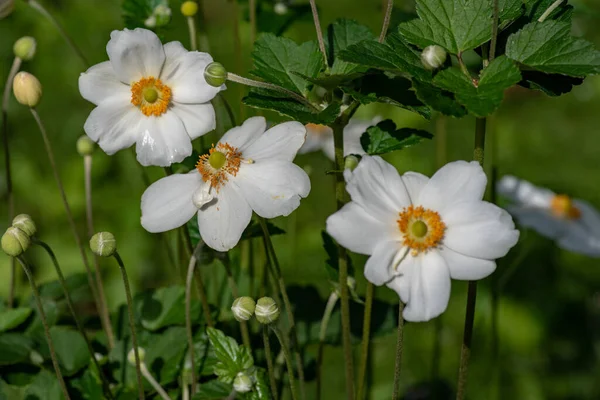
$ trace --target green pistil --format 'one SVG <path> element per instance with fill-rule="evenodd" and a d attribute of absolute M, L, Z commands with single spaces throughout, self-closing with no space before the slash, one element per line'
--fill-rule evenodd
<path fill-rule="evenodd" d="M 418 238 L 420 238 L 424 237 L 427 233 L 428 229 L 426 224 L 422 221 L 418 220 L 413 223 L 411 227 L 411 231 L 414 236 Z"/>
<path fill-rule="evenodd" d="M 158 98 L 158 91 L 154 88 L 150 87 L 152 88 L 145 88 L 143 91 L 143 97 L 146 102 L 150 103 L 154 103 Z"/>
<path fill-rule="evenodd" d="M 221 168 L 226 164 L 227 160 L 225 154 L 222 153 L 218 151 L 214 151 L 209 157 L 208 159 L 209 163 L 213 168 L 217 170 Z"/>

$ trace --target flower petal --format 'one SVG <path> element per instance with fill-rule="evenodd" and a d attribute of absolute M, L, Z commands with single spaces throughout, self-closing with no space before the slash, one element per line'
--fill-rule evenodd
<path fill-rule="evenodd" d="M 407 172 L 402 175 L 402 179 L 405 185 L 410 198 L 412 203 L 416 203 L 419 198 L 419 195 L 422 189 L 425 187 L 429 180 L 428 176 L 415 172 Z"/>
<path fill-rule="evenodd" d="M 564 219 L 559 218 L 551 214 L 549 210 L 534 207 L 514 206 L 508 206 L 507 209 L 516 219 L 521 226 L 534 229 L 538 233 L 551 239 L 555 239 L 563 235 L 568 230 L 570 222 Z"/>
<path fill-rule="evenodd" d="M 293 122 L 286 122 L 273 126 L 261 135 L 244 150 L 244 156 L 256 160 L 266 159 L 286 161 L 291 162 L 304 142 L 306 135 L 306 128 L 299 122 L 291 121 Z"/>
<path fill-rule="evenodd" d="M 130 87 L 122 83 L 115 74 L 110 61 L 106 61 L 95 65 L 91 67 L 85 72 L 80 74 L 79 81 L 79 89 L 83 98 L 97 105 L 103 100 L 115 96 L 129 98 L 130 94 Z"/>
<path fill-rule="evenodd" d="M 515 229 L 511 216 L 504 210 L 490 203 L 482 201 L 468 201 L 460 203 L 455 203 L 443 213 L 442 218 L 447 227 L 443 243 L 450 249 L 467 256 L 491 260 L 505 256 L 510 249 L 518 242 L 519 232 Z"/>
<path fill-rule="evenodd" d="M 173 111 L 168 111 L 159 117 L 147 117 L 142 120 L 142 131 L 137 141 L 136 150 L 138 160 L 142 165 L 147 166 L 153 165 L 158 166 L 170 166 L 172 163 L 181 161 L 192 153 L 192 149 L 191 140 L 187 133 L 182 121 Z"/>
<path fill-rule="evenodd" d="M 364 274 L 366 279 L 375 285 L 381 285 L 391 280 L 395 276 L 394 265 L 400 258 L 406 254 L 406 250 L 402 248 L 401 242 L 386 240 L 378 243 L 373 250 L 364 267 Z"/>
<path fill-rule="evenodd" d="M 172 89 L 173 100 L 180 103 L 206 103 L 213 99 L 220 91 L 225 89 L 225 85 L 218 87 L 214 87 L 208 84 L 204 77 L 204 71 L 206 66 L 213 61 L 212 57 L 207 53 L 195 51 L 187 51 L 180 42 L 176 41 L 164 44 L 164 50 L 166 58 L 162 71 L 159 78 Z"/>
<path fill-rule="evenodd" d="M 463 255 L 452 250 L 445 246 L 442 246 L 439 252 L 445 260 L 449 270 L 451 279 L 464 280 L 477 280 L 485 278 L 495 271 L 496 267 L 495 261 L 472 257 Z"/>
<path fill-rule="evenodd" d="M 584 225 L 592 236 L 595 236 L 596 238 L 600 238 L 600 214 L 596 208 L 589 203 L 579 199 L 573 201 L 574 206 L 581 212 L 580 218 L 577 221 L 577 222 Z"/>
<path fill-rule="evenodd" d="M 306 131 L 306 138 L 304 143 L 298 151 L 299 154 L 303 154 L 320 150 L 326 151 L 326 146 L 331 145 L 331 153 L 333 153 L 333 133 L 331 128 L 325 126 L 312 124 L 305 125 Z"/>
<path fill-rule="evenodd" d="M 203 183 L 200 175 L 197 171 L 193 171 L 187 174 L 177 174 L 165 177 L 155 182 L 146 189 L 142 196 L 141 203 L 141 209 L 142 213 L 141 224 L 148 232 L 164 232 L 181 226 L 188 222 L 198 210 L 194 205 L 192 201 L 192 195 Z"/>
<path fill-rule="evenodd" d="M 181 119 L 190 138 L 194 139 L 203 135 L 215 129 L 216 127 L 215 110 L 211 103 L 199 104 L 186 104 L 174 102 L 173 103 L 171 110 Z"/>
<path fill-rule="evenodd" d="M 357 119 L 353 119 L 349 121 L 348 125 L 344 128 L 343 137 L 344 138 L 343 143 L 344 156 L 352 154 L 361 155 L 366 154 L 360 141 L 362 135 L 369 127 L 377 124 L 381 120 L 380 116 L 373 119 L 374 120 L 366 121 Z"/>
<path fill-rule="evenodd" d="M 252 117 L 245 120 L 242 125 L 230 129 L 223 135 L 219 141 L 219 143 L 227 143 L 232 146 L 243 152 L 266 131 L 266 121 L 264 117 Z"/>
<path fill-rule="evenodd" d="M 111 38 L 107 45 L 107 52 L 116 76 L 125 84 L 130 84 L 139 80 L 143 77 L 159 77 L 165 58 L 165 53 L 161 42 L 157 35 L 151 31 L 141 28 L 137 28 L 133 30 L 125 29 L 122 31 L 116 31 L 111 32 Z"/>
<path fill-rule="evenodd" d="M 511 175 L 506 175 L 501 178 L 496 185 L 496 188 L 499 194 L 509 199 L 517 205 L 531 206 L 532 207 L 546 208 L 550 207 L 551 201 L 556 194 L 548 189 L 538 187 L 525 180 L 521 180 Z"/>
<path fill-rule="evenodd" d="M 206 244 L 215 250 L 223 252 L 227 251 L 236 246 L 239 241 L 244 230 L 250 222 L 252 214 L 252 210 L 246 201 L 234 186 L 235 185 L 225 184 L 220 189 L 215 199 L 200 209 L 198 213 L 198 223 L 201 237 Z"/>
<path fill-rule="evenodd" d="M 402 302 L 407 303 L 410 301 L 410 287 L 413 275 L 415 270 L 420 267 L 420 258 L 407 255 L 398 266 L 395 277 L 386 284 L 387 287 L 397 292 Z"/>
<path fill-rule="evenodd" d="M 290 162 L 275 160 L 264 160 L 250 164 L 246 163 L 241 165 L 235 178 L 231 179 L 250 206 L 259 216 L 266 218 L 273 218 L 279 216 L 287 216 L 300 205 L 300 199 L 306 197 L 310 191 L 310 181 L 306 172 L 296 165 Z"/>
<path fill-rule="evenodd" d="M 487 181 L 485 174 L 481 166 L 476 162 L 456 161 L 447 164 L 436 172 L 431 178 L 425 187 L 421 191 L 417 204 L 436 211 L 442 212 L 444 208 L 456 203 L 464 201 L 473 201 L 482 200 Z"/>
<path fill-rule="evenodd" d="M 566 250 L 592 257 L 600 257 L 600 238 L 590 233 L 590 231 L 580 224 L 572 224 L 563 236 L 557 242 L 558 246 Z"/>

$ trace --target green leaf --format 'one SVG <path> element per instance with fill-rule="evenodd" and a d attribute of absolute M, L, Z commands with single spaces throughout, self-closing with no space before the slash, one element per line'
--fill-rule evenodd
<path fill-rule="evenodd" d="M 50 329 L 50 333 L 56 352 L 57 357 L 62 368 L 63 375 L 70 376 L 76 373 L 90 363 L 91 359 L 86 343 L 82 335 L 77 331 L 64 327 L 55 326 Z"/>
<path fill-rule="evenodd" d="M 214 348 L 215 354 L 219 362 L 214 368 L 214 373 L 223 381 L 227 383 L 231 383 L 237 374 L 253 366 L 254 362 L 250 350 L 243 346 L 238 345 L 234 339 L 225 335 L 222 331 L 210 327 L 206 329 L 211 344 Z"/>
<path fill-rule="evenodd" d="M 283 15 L 275 12 L 274 5 L 268 2 L 259 2 L 257 12 L 257 28 L 259 32 L 270 32 L 280 37 L 294 22 L 304 20 L 311 21 L 312 19 L 311 9 L 309 4 L 290 4 L 286 5 L 288 11 Z M 281 5 L 285 3 L 277 3 Z"/>
<path fill-rule="evenodd" d="M 452 116 L 458 118 L 465 116 L 468 112 L 463 106 L 456 101 L 455 96 L 451 92 L 445 91 L 432 85 L 431 83 L 414 80 L 413 83 L 413 88 L 415 89 L 417 98 L 433 109 L 438 111 L 445 115 Z"/>
<path fill-rule="evenodd" d="M 525 7 L 525 14 L 530 22 L 537 21 L 543 14 L 556 0 L 523 0 Z M 571 23 L 571 19 L 573 10 L 573 6 L 569 5 L 567 1 L 563 1 L 546 19 L 546 21 L 551 20 L 555 20 L 567 22 Z"/>
<path fill-rule="evenodd" d="M 5 365 L 13 365 L 28 360 L 34 344 L 32 340 L 19 333 L 5 333 L 0 335 L 0 366 Z"/>
<path fill-rule="evenodd" d="M 197 371 L 200 375 L 205 376 L 213 375 L 214 366 L 219 362 L 215 354 L 214 347 L 210 346 L 210 341 L 206 333 L 202 332 L 194 336 L 194 351 L 195 363 Z"/>
<path fill-rule="evenodd" d="M 541 23 L 537 22 L 530 23 L 518 32 L 509 37 L 506 48 L 506 55 L 516 61 L 527 66 L 546 73 L 554 73 L 577 77 L 583 77 L 589 74 L 594 74 L 600 72 L 600 52 L 595 49 L 593 44 L 583 39 L 573 37 L 570 33 L 571 28 L 569 23 L 557 21 L 546 21 Z"/>
<path fill-rule="evenodd" d="M 124 0 L 122 3 L 122 11 L 126 28 L 133 29 L 139 27 L 147 29 L 157 30 L 166 25 L 170 21 L 170 17 L 160 16 L 154 16 L 154 20 L 155 26 L 149 26 L 146 22 L 148 18 L 153 17 L 155 8 L 160 5 L 164 5 L 168 7 L 170 1 L 166 0 Z"/>
<path fill-rule="evenodd" d="M 181 286 L 171 286 L 157 289 L 153 291 L 145 292 L 135 299 L 135 303 L 137 313 L 140 317 L 142 326 L 152 332 L 167 326 L 176 325 L 185 326 L 185 288 Z M 200 304 L 193 300 L 191 310 L 192 321 L 196 323 L 200 322 Z"/>
<path fill-rule="evenodd" d="M 233 390 L 232 384 L 223 382 L 218 380 L 213 380 L 208 382 L 202 383 L 199 386 L 198 392 L 192 397 L 192 400 L 219 400 L 230 397 L 229 396 Z"/>
<path fill-rule="evenodd" d="M 558 96 L 570 92 L 574 87 L 583 83 L 583 78 L 570 77 L 568 76 L 557 74 L 547 74 L 536 71 L 521 71 L 523 79 L 518 85 L 534 90 L 539 90 L 550 96 Z"/>
<path fill-rule="evenodd" d="M 90 400 L 103 400 L 105 399 L 103 391 L 102 386 L 101 380 L 89 369 L 87 369 L 80 378 L 71 381 L 72 386 L 78 389 L 83 399 Z"/>
<path fill-rule="evenodd" d="M 176 381 L 180 373 L 180 366 L 184 357 L 187 347 L 186 334 L 186 328 L 182 327 L 171 327 L 157 335 L 152 335 L 149 341 L 149 345 L 145 347 L 146 353 L 146 357 L 145 362 L 152 374 L 162 385 L 166 385 Z"/>
<path fill-rule="evenodd" d="M 252 391 L 249 396 L 251 400 L 267 400 L 271 399 L 271 395 L 270 386 L 267 380 L 267 376 L 266 371 L 262 368 L 255 368 L 253 379 L 255 383 Z"/>
<path fill-rule="evenodd" d="M 518 18 L 524 13 L 523 0 L 499 0 L 498 4 L 500 13 L 499 14 L 499 28 L 503 29 L 510 23 Z"/>
<path fill-rule="evenodd" d="M 367 153 L 372 155 L 383 154 L 415 145 L 426 139 L 430 139 L 434 136 L 425 131 L 411 128 L 406 128 L 396 129 L 395 123 L 390 120 L 385 120 L 380 122 L 375 126 L 369 127 L 366 132 L 361 137 L 361 144 L 363 148 Z"/>
<path fill-rule="evenodd" d="M 196 150 L 193 150 L 191 155 L 187 157 L 179 163 L 173 163 L 171 166 L 173 173 L 179 173 L 181 174 L 186 173 L 195 169 L 199 159 L 200 155 Z"/>
<path fill-rule="evenodd" d="M 25 391 L 25 399 L 48 400 L 63 400 L 64 398 L 59 382 L 54 373 L 47 370 L 42 370 L 35 377 L 27 387 Z"/>
<path fill-rule="evenodd" d="M 326 48 L 328 55 L 328 61 L 331 66 L 329 73 L 332 75 L 347 75 L 361 70 L 360 66 L 346 62 L 338 57 L 339 53 L 350 46 L 364 40 L 375 40 L 375 36 L 368 27 L 364 26 L 353 20 L 343 19 L 339 19 L 328 26 L 327 33 L 324 39 L 326 44 Z"/>
<path fill-rule="evenodd" d="M 449 68 L 438 73 L 434 80 L 434 84 L 443 89 L 454 93 L 457 100 L 469 110 L 474 115 L 480 117 L 484 117 L 491 114 L 500 106 L 505 90 L 522 79 L 518 69 L 511 60 L 504 56 L 497 58 L 484 69 L 478 84 L 469 78 L 457 67 Z"/>
<path fill-rule="evenodd" d="M 2 332 L 13 329 L 23 323 L 29 316 L 33 310 L 30 308 L 22 307 L 18 307 L 20 308 L 7 309 L 1 312 L 0 313 L 0 332 Z"/>
<path fill-rule="evenodd" d="M 252 74 L 267 81 L 304 95 L 308 94 L 310 82 L 293 73 L 296 72 L 309 77 L 316 77 L 323 64 L 323 60 L 318 48 L 317 42 L 308 42 L 298 45 L 289 39 L 268 33 L 260 36 L 255 43 L 255 47 L 253 52 L 254 68 Z"/>
<path fill-rule="evenodd" d="M 259 222 L 253 220 L 246 228 L 242 234 L 241 240 L 249 239 L 257 237 L 263 237 L 263 232 Z M 266 221 L 267 229 L 270 236 L 276 235 L 285 234 L 286 232 L 269 221 Z"/>
<path fill-rule="evenodd" d="M 413 20 L 399 25 L 399 30 L 409 42 L 423 48 L 430 45 L 437 44 L 453 54 L 458 54 L 477 47 L 491 39 L 492 25 L 492 0 L 416 0 L 416 10 L 420 19 Z"/>

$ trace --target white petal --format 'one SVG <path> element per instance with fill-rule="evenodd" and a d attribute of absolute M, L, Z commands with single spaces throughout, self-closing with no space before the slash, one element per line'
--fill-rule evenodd
<path fill-rule="evenodd" d="M 411 256 L 407 254 L 399 265 L 396 272 L 397 275 L 385 285 L 389 288 L 397 292 L 402 302 L 407 303 L 410 301 L 410 286 L 412 281 L 412 277 L 415 272 L 414 271 L 420 267 L 420 258 Z"/>
<path fill-rule="evenodd" d="M 355 202 L 349 202 L 340 209 L 340 210 L 328 217 L 326 224 L 326 230 L 334 239 L 344 247 L 354 252 L 369 255 L 373 254 L 374 250 L 378 243 L 386 241 L 390 238 L 389 231 L 395 228 L 397 231 L 397 224 L 387 224 L 374 218 Z"/>
<path fill-rule="evenodd" d="M 577 253 L 592 257 L 600 257 L 600 238 L 592 234 L 586 228 L 579 224 L 572 224 L 567 231 L 558 241 L 559 247 Z"/>
<path fill-rule="evenodd" d="M 143 115 L 139 110 L 130 103 L 128 98 L 113 97 L 104 101 L 91 112 L 84 125 L 84 130 L 89 137 L 96 142 L 107 154 L 111 155 L 120 150 L 130 147 L 137 140 Z"/>
<path fill-rule="evenodd" d="M 410 297 L 402 315 L 406 321 L 416 322 L 427 321 L 440 315 L 445 311 L 450 297 L 451 282 L 448 268 L 442 256 L 437 251 L 430 251 L 417 257 L 419 265 L 413 269 L 410 284 Z"/>
<path fill-rule="evenodd" d="M 477 280 L 482 279 L 490 275 L 496 269 L 496 265 L 495 261 L 472 257 L 463 255 L 452 250 L 445 246 L 442 246 L 439 252 L 445 260 L 449 270 L 452 279 L 465 280 Z"/>
<path fill-rule="evenodd" d="M 158 166 L 170 166 L 172 163 L 181 161 L 192 153 L 192 149 L 191 140 L 186 131 L 182 121 L 175 113 L 169 110 L 164 114 L 158 117 L 151 116 L 147 117 L 142 120 L 142 131 L 137 141 L 136 150 L 138 162 L 145 166 L 153 165 Z"/>
<path fill-rule="evenodd" d="M 187 174 L 177 174 L 165 177 L 155 182 L 147 188 L 142 196 L 141 203 L 141 209 L 142 213 L 141 222 L 142 226 L 149 232 L 164 232 L 181 226 L 188 222 L 194 215 L 198 211 L 192 201 L 192 195 L 202 184 L 201 176 L 197 171 L 193 171 Z"/>
<path fill-rule="evenodd" d="M 322 150 L 326 157 L 332 161 L 335 161 L 335 153 L 334 140 L 332 135 L 331 137 L 325 138 L 322 143 Z"/>
<path fill-rule="evenodd" d="M 587 229 L 591 235 L 600 238 L 600 214 L 596 208 L 589 203 L 579 199 L 573 201 L 574 206 L 578 208 L 581 213 L 580 217 L 576 222 L 583 224 Z"/>
<path fill-rule="evenodd" d="M 173 102 L 171 109 L 182 121 L 189 136 L 192 139 L 199 137 L 215 129 L 216 127 L 215 110 L 211 103 L 199 104 L 186 104 Z"/>
<path fill-rule="evenodd" d="M 411 204 L 409 196 L 404 184 L 396 169 L 391 165 L 379 157 L 364 156 L 354 171 L 345 174 L 347 184 L 346 188 L 352 199 L 360 205 L 370 214 L 374 217 L 382 221 L 396 220 L 400 211 Z"/>
<path fill-rule="evenodd" d="M 514 227 L 512 219 L 506 211 L 490 203 L 482 201 L 468 201 L 460 203 L 455 203 L 444 212 L 442 219 L 447 229 L 442 243 L 451 249 L 466 256 L 492 260 L 502 257 L 518 242 L 519 232 Z"/>
<path fill-rule="evenodd" d="M 333 131 L 328 127 L 320 125 L 310 124 L 305 125 L 306 131 L 306 139 L 304 143 L 297 153 L 302 154 L 321 150 L 325 151 L 325 146 L 330 143 L 328 139 L 332 140 L 331 141 L 332 152 L 333 150 Z"/>
<path fill-rule="evenodd" d="M 569 227 L 569 221 L 556 217 L 548 210 L 534 207 L 514 206 L 508 206 L 507 209 L 511 213 L 521 226 L 534 229 L 538 233 L 551 239 L 555 239 L 563 235 Z"/>
<path fill-rule="evenodd" d="M 482 200 L 486 185 L 487 179 L 483 170 L 480 165 L 476 162 L 455 161 L 447 164 L 435 173 L 431 178 L 427 184 L 421 191 L 417 204 L 430 209 L 440 212 L 446 207 L 458 202 Z"/>
<path fill-rule="evenodd" d="M 223 135 L 219 141 L 219 143 L 227 143 L 236 148 L 240 151 L 244 152 L 252 143 L 258 139 L 260 135 L 264 133 L 266 129 L 266 121 L 264 117 L 252 117 L 245 120 L 242 125 L 230 129 Z"/>
<path fill-rule="evenodd" d="M 367 261 L 364 268 L 364 275 L 367 280 L 375 285 L 381 285 L 391 280 L 396 274 L 394 268 L 399 259 L 406 254 L 406 251 L 398 241 L 380 241 L 373 250 L 373 252 Z"/>
<path fill-rule="evenodd" d="M 201 208 L 198 213 L 198 223 L 201 237 L 206 244 L 215 250 L 223 252 L 227 251 L 236 246 L 239 241 L 244 230 L 250 222 L 252 214 L 252 209 L 233 185 L 225 184 L 220 188 L 215 200 Z"/>
<path fill-rule="evenodd" d="M 241 165 L 235 178 L 231 179 L 233 184 L 239 187 L 239 191 L 254 211 L 260 216 L 266 218 L 273 218 L 279 216 L 287 216 L 300 205 L 300 199 L 306 197 L 310 191 L 310 181 L 306 172 L 292 162 L 273 160 L 274 161 L 258 161 L 251 164 L 245 163 Z"/>
<path fill-rule="evenodd" d="M 513 176 L 508 175 L 501 178 L 496 185 L 496 188 L 499 194 L 509 199 L 518 205 L 530 206 L 533 207 L 546 208 L 550 207 L 551 201 L 555 194 L 555 193 L 549 190 L 538 187 L 524 180 L 521 180 Z"/>
<path fill-rule="evenodd" d="M 107 45 L 107 52 L 111 63 L 116 74 L 123 83 L 130 84 L 139 80 L 143 77 L 153 77 L 158 78 L 165 59 L 165 55 L 162 44 L 156 34 L 151 31 L 141 28 L 137 28 L 133 30 L 125 29 L 122 31 L 115 31 L 111 32 L 111 38 Z"/>
<path fill-rule="evenodd" d="M 425 186 L 429 180 L 429 178 L 422 174 L 415 172 L 408 172 L 402 175 L 402 179 L 405 185 L 410 198 L 412 203 L 416 203 L 419 198 L 419 195 L 421 191 Z"/>
<path fill-rule="evenodd" d="M 299 122 L 291 121 L 293 122 L 286 122 L 273 126 L 261 135 L 251 144 L 244 150 L 244 157 L 250 158 L 254 160 L 270 159 L 271 160 L 278 160 L 290 162 L 294 159 L 298 151 L 304 142 L 306 135 L 306 128 Z"/>
<path fill-rule="evenodd" d="M 204 71 L 206 66 L 213 61 L 212 57 L 207 53 L 195 51 L 187 51 L 180 42 L 175 41 L 165 44 L 164 49 L 166 56 L 164 66 L 160 75 L 160 79 L 172 89 L 173 100 L 182 103 L 206 103 L 213 99 L 219 91 L 223 90 L 226 86 L 214 87 L 208 84 L 204 77 Z"/>
<path fill-rule="evenodd" d="M 363 133 L 365 133 L 367 128 L 376 124 L 372 121 L 365 121 L 353 119 L 349 123 L 344 129 L 343 136 L 343 144 L 344 156 L 352 154 L 361 155 L 366 154 L 361 144 L 360 139 Z"/>
<path fill-rule="evenodd" d="M 103 100 L 113 96 L 130 97 L 130 87 L 122 83 L 115 74 L 110 61 L 106 61 L 95 65 L 91 67 L 85 72 L 80 74 L 79 81 L 79 89 L 83 98 L 97 105 Z"/>

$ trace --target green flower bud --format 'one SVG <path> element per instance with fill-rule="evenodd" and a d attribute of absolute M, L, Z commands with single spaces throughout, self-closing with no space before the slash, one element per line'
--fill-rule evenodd
<path fill-rule="evenodd" d="M 106 364 L 106 363 L 108 360 L 108 356 L 98 352 L 94 352 L 94 357 L 99 364 L 102 365 Z"/>
<path fill-rule="evenodd" d="M 353 155 L 349 155 L 345 157 L 344 164 L 344 169 L 348 169 L 352 172 L 358 165 L 359 161 L 360 161 L 358 157 Z"/>
<path fill-rule="evenodd" d="M 44 363 L 44 359 L 40 353 L 34 350 L 32 350 L 29 355 L 29 358 L 32 364 L 39 366 L 40 366 Z"/>
<path fill-rule="evenodd" d="M 437 45 L 431 45 L 422 50 L 421 57 L 421 61 L 426 70 L 435 70 L 441 67 L 445 62 L 447 57 L 447 53 L 445 49 Z"/>
<path fill-rule="evenodd" d="M 248 392 L 252 390 L 252 384 L 253 386 L 252 378 L 246 374 L 242 372 L 239 372 L 235 378 L 233 382 L 233 387 L 236 392 L 240 393 L 244 393 Z"/>
<path fill-rule="evenodd" d="M 195 16 L 198 11 L 198 4 L 194 1 L 188 0 L 190 1 L 185 1 L 181 6 L 181 13 L 186 17 L 191 17 Z"/>
<path fill-rule="evenodd" d="M 77 141 L 76 144 L 77 152 L 82 156 L 90 155 L 94 152 L 96 144 L 93 140 L 86 135 L 82 135 Z"/>
<path fill-rule="evenodd" d="M 19 38 L 14 44 L 13 49 L 15 56 L 25 61 L 29 61 L 34 57 L 36 49 L 36 40 L 32 37 L 27 36 Z"/>
<path fill-rule="evenodd" d="M 12 226 L 21 230 L 30 237 L 34 235 L 37 231 L 36 224 L 30 216 L 26 214 L 19 214 L 14 218 L 12 222 Z"/>
<path fill-rule="evenodd" d="M 14 0 L 0 0 L 0 19 L 2 19 L 6 17 L 10 14 L 11 14 L 14 8 Z"/>
<path fill-rule="evenodd" d="M 1 243 L 2 249 L 7 255 L 14 257 L 20 256 L 24 252 L 27 250 L 30 244 L 30 239 L 28 235 L 20 229 L 15 227 L 9 227 L 4 234 L 1 239 Z"/>
<path fill-rule="evenodd" d="M 227 78 L 227 72 L 223 65 L 217 62 L 213 62 L 208 64 L 204 72 L 204 77 L 208 84 L 214 87 L 220 87 L 226 82 Z"/>
<path fill-rule="evenodd" d="M 255 309 L 255 315 L 257 320 L 262 324 L 269 324 L 277 320 L 280 314 L 280 311 L 276 303 L 272 298 L 268 297 L 262 297 L 257 301 Z"/>
<path fill-rule="evenodd" d="M 109 232 L 99 232 L 92 236 L 89 242 L 91 250 L 95 254 L 99 256 L 105 257 L 109 257 L 113 255 L 116 251 L 116 242 L 115 238 L 113 234 Z"/>
<path fill-rule="evenodd" d="M 277 2 L 274 6 L 274 12 L 278 15 L 284 15 L 288 13 L 288 7 L 285 3 L 281 2 Z"/>
<path fill-rule="evenodd" d="M 42 86 L 38 79 L 32 74 L 25 72 L 18 72 L 13 80 L 13 92 L 18 102 L 23 105 L 34 108 L 39 103 L 42 93 Z"/>
<path fill-rule="evenodd" d="M 239 321 L 246 321 L 250 319 L 254 313 L 256 304 L 254 300 L 251 297 L 246 296 L 235 299 L 231 308 L 233 312 L 235 319 Z"/>
<path fill-rule="evenodd" d="M 133 347 L 128 353 L 127 358 L 128 362 L 132 365 L 134 366 L 136 365 L 135 354 Z M 140 364 L 145 362 L 144 361 L 145 355 L 145 351 L 142 347 L 138 347 L 138 355 L 140 360 Z"/>
<path fill-rule="evenodd" d="M 154 8 L 153 15 L 155 18 L 155 22 L 157 27 L 161 27 L 167 25 L 170 21 L 172 12 L 168 5 L 164 4 L 160 4 Z"/>
<path fill-rule="evenodd" d="M 157 25 L 157 19 L 155 15 L 150 15 L 144 22 L 144 26 L 148 28 L 155 28 Z"/>

